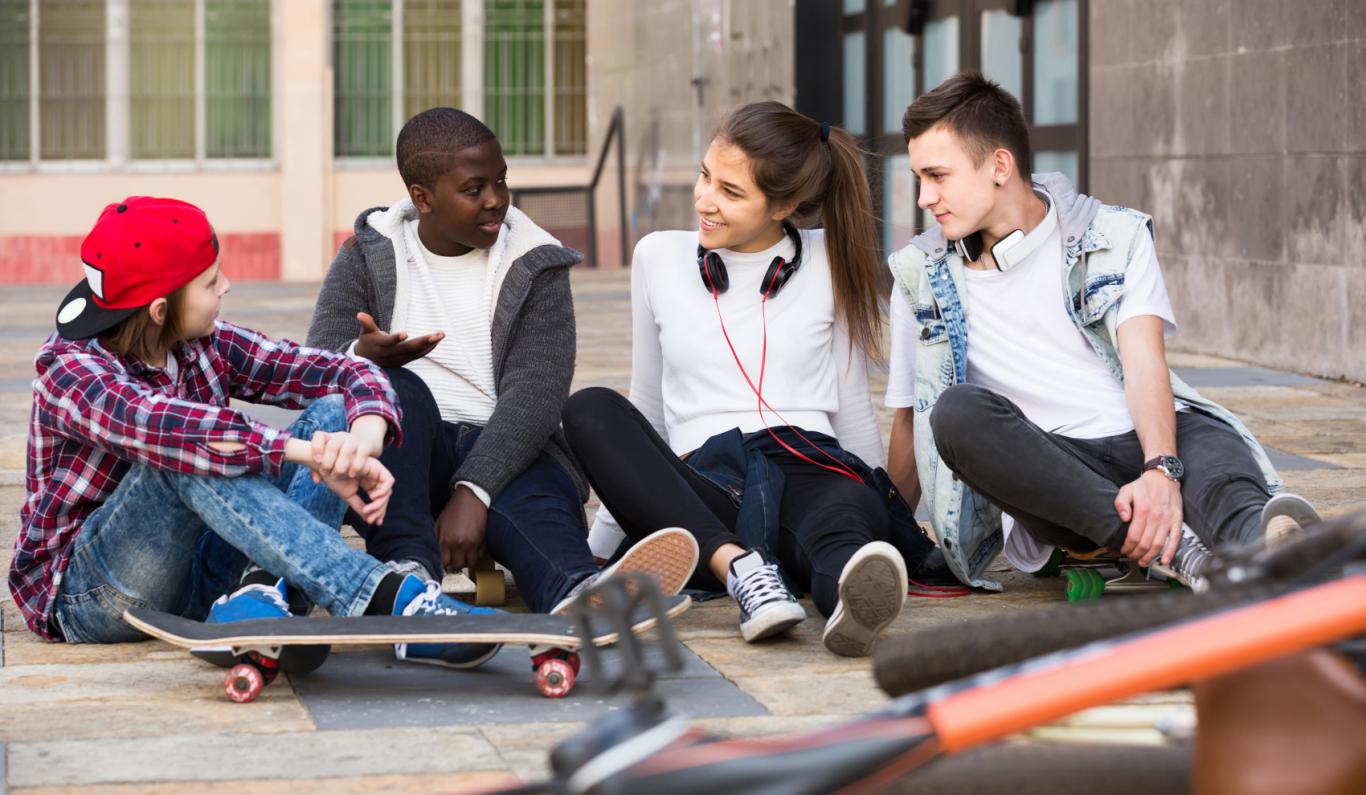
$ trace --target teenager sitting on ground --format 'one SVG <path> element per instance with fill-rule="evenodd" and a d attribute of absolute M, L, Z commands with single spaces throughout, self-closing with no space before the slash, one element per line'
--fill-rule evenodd
<path fill-rule="evenodd" d="M 309 345 L 353 353 L 384 367 L 400 399 L 404 444 L 386 449 L 379 460 L 395 475 L 394 496 L 385 523 L 355 522 L 369 552 L 400 570 L 438 581 L 447 568 L 472 567 L 486 553 L 509 569 L 531 611 L 560 612 L 600 575 L 589 548 L 583 508 L 588 486 L 569 455 L 558 423 L 574 372 L 576 332 L 568 269 L 581 259 L 510 204 L 506 162 L 495 134 L 473 116 L 452 108 L 432 108 L 408 120 L 397 137 L 397 163 L 408 197 L 389 207 L 375 207 L 359 214 L 353 235 L 341 247 L 324 281 L 308 336 Z M 675 528 L 646 538 L 612 570 L 654 574 L 667 594 L 676 594 L 692 574 L 697 546 L 690 535 Z"/>
<path fill-rule="evenodd" d="M 572 395 L 565 409 L 566 434 L 604 504 L 593 529 L 594 550 L 607 555 L 623 534 L 637 540 L 658 527 L 682 525 L 698 536 L 704 565 L 695 580 L 698 587 L 728 591 L 740 605 L 740 631 L 747 642 L 781 633 L 806 618 L 791 588 L 808 589 L 826 622 L 823 643 L 836 655 L 865 656 L 901 610 L 908 588 L 908 563 L 915 575 L 934 550 L 880 470 L 885 455 L 868 388 L 868 358 L 878 354 L 882 331 L 879 274 L 869 192 L 858 147 L 851 135 L 772 101 L 738 107 L 724 118 L 703 159 L 694 190 L 698 229 L 652 233 L 636 246 L 632 269 L 632 374 L 629 400 L 603 387 Z M 797 229 L 793 220 L 817 215 L 825 229 Z"/>
<path fill-rule="evenodd" d="M 1272 516 L 1284 514 L 1309 522 L 1318 518 L 1302 497 L 1275 494 L 1282 485 L 1263 448 L 1230 412 L 1201 396 L 1167 368 L 1163 341 L 1177 329 L 1155 250 L 1150 216 L 1081 195 L 1063 174 L 1030 175 L 1030 142 L 1020 103 L 980 74 L 964 72 L 922 96 L 904 112 L 903 128 L 912 170 L 920 181 L 919 206 L 934 216 L 934 225 L 889 259 L 895 280 L 891 308 L 892 342 L 887 405 L 897 408 L 889 450 L 890 472 L 908 498 L 924 495 L 951 567 L 969 584 L 992 586 L 980 577 L 1003 543 L 1010 562 L 1024 570 L 1038 570 L 1057 546 L 1080 552 L 1108 549 L 1200 590 L 1208 584 L 1204 575 L 1219 548 L 1259 543 Z"/>
<path fill-rule="evenodd" d="M 380 614 L 426 615 L 479 611 L 430 589 L 420 578 L 400 574 L 345 544 L 337 532 L 346 506 L 375 525 L 383 524 L 394 479 L 377 458 L 387 439 L 397 443 L 400 418 L 388 380 L 370 363 L 277 340 L 217 319 L 230 279 L 220 270 L 217 238 L 201 209 L 173 199 L 134 197 L 106 207 L 80 249 L 87 277 L 61 302 L 56 331 L 39 350 L 28 444 L 27 494 L 9 580 L 10 590 L 30 629 L 48 639 L 84 643 L 111 643 L 145 639 L 122 619 L 123 610 L 139 605 L 210 622 L 288 616 L 298 594 L 337 615 Z M 287 430 L 271 428 L 228 406 L 230 398 L 305 410 Z M 442 647 L 453 658 L 483 656 L 486 646 Z"/>

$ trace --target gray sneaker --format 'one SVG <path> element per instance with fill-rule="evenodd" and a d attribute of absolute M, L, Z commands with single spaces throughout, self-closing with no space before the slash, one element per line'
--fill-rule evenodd
<path fill-rule="evenodd" d="M 1289 493 L 1281 493 L 1272 497 L 1264 506 L 1261 515 L 1261 525 L 1267 549 L 1274 549 L 1303 535 L 1305 527 L 1322 521 L 1316 509 L 1304 498 L 1298 495 Z"/>
<path fill-rule="evenodd" d="M 840 656 L 861 657 L 870 654 L 882 632 L 893 623 L 903 606 L 908 588 L 908 573 L 902 556 L 890 543 L 875 541 L 864 545 L 845 565 L 839 580 L 839 601 L 824 630 L 823 642 L 827 649 Z"/>
<path fill-rule="evenodd" d="M 1160 558 L 1152 563 L 1150 567 L 1151 571 L 1175 580 L 1188 587 L 1196 593 L 1202 593 L 1208 590 L 1210 584 L 1207 573 L 1214 564 L 1216 559 L 1214 554 L 1195 533 L 1189 526 L 1183 523 L 1181 537 L 1171 564 L 1162 564 Z"/>
<path fill-rule="evenodd" d="M 784 632 L 804 620 L 806 616 L 805 610 L 786 587 L 776 565 L 767 561 L 760 550 L 754 549 L 732 560 L 727 579 L 727 590 L 740 606 L 740 632 L 747 643 Z"/>

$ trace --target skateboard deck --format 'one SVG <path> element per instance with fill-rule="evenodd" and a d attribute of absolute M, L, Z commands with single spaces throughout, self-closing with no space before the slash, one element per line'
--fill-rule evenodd
<path fill-rule="evenodd" d="M 579 667 L 576 651 L 584 645 L 573 618 L 553 614 L 502 613 L 496 615 L 301 617 L 263 619 L 217 624 L 206 623 L 139 606 L 125 611 L 123 620 L 150 636 L 187 649 L 228 648 L 235 655 L 250 655 L 255 660 L 231 668 L 223 686 L 233 701 L 251 702 L 279 670 L 272 662 L 283 647 L 431 643 L 493 643 L 549 648 L 532 655 L 541 694 L 556 697 L 568 694 Z M 621 638 L 607 622 L 588 616 L 588 629 L 594 645 L 609 645 Z M 653 628 L 659 620 L 646 603 L 640 606 L 630 622 L 631 633 L 639 635 Z M 686 594 L 663 598 L 664 615 L 671 618 L 683 613 L 692 602 Z"/>
<path fill-rule="evenodd" d="M 515 645 L 550 645 L 574 651 L 584 644 L 575 631 L 575 621 L 567 616 L 524 613 L 504 613 L 499 615 L 300 617 L 260 619 L 218 624 L 203 623 L 148 608 L 136 607 L 124 612 L 126 622 L 154 637 L 184 648 L 208 646 L 250 648 L 290 645 L 358 645 L 400 643 L 499 643 Z M 670 619 L 686 610 L 692 602 L 686 594 L 663 598 Z M 632 622 L 632 630 L 638 634 L 649 630 L 657 620 L 643 610 L 638 620 Z M 606 645 L 618 641 L 618 635 L 604 628 L 591 634 L 595 645 Z"/>

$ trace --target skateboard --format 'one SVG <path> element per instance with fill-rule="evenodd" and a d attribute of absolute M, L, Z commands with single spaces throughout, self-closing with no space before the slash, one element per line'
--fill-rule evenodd
<path fill-rule="evenodd" d="M 1155 591 L 1167 591 L 1184 587 L 1174 580 L 1150 578 L 1146 570 L 1126 559 L 1109 554 L 1077 553 L 1056 549 L 1047 564 L 1034 575 L 1041 577 L 1065 577 L 1065 594 L 1068 602 L 1074 603 L 1098 600 L 1105 594 L 1122 593 L 1126 594 Z"/>
<path fill-rule="evenodd" d="M 578 652 L 585 644 L 582 637 L 591 637 L 594 646 L 610 645 L 621 638 L 609 621 L 588 614 L 584 633 L 580 633 L 575 619 L 568 616 L 506 612 L 498 615 L 302 617 L 261 619 L 219 624 L 209 624 L 138 606 L 125 611 L 123 620 L 148 635 L 186 649 L 225 648 L 246 660 L 230 669 L 224 679 L 224 690 L 231 700 L 241 703 L 252 702 L 280 671 L 277 662 L 282 650 L 337 645 L 367 645 L 401 643 L 496 643 L 529 647 L 537 690 L 545 697 L 562 697 L 571 691 L 580 668 Z M 660 613 L 669 619 L 682 613 L 692 604 L 687 594 L 662 598 L 660 611 L 647 601 L 631 610 L 629 629 L 637 636 L 657 626 Z"/>

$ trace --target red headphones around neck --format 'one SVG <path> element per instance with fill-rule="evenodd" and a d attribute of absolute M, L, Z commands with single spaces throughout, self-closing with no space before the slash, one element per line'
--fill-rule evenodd
<path fill-rule="evenodd" d="M 737 353 L 726 329 L 719 304 L 719 296 L 729 288 L 729 279 L 724 262 L 717 252 L 705 250 L 699 243 L 697 251 L 697 262 L 703 283 L 713 298 L 722 332 L 734 360 L 744 379 L 758 399 L 758 411 L 762 421 L 765 408 L 775 414 L 783 424 L 812 449 L 831 461 L 833 465 L 821 463 L 800 452 L 779 437 L 771 426 L 765 428 L 771 437 L 788 452 L 802 461 L 860 482 L 865 482 L 850 467 L 809 440 L 763 398 L 762 390 L 766 368 L 767 349 L 766 304 L 792 277 L 800 265 L 802 254 L 802 242 L 800 234 L 794 226 L 783 224 L 784 230 L 795 246 L 795 254 L 790 263 L 780 256 L 773 259 L 760 285 L 763 332 L 760 370 L 757 385 L 749 375 Z"/>
<path fill-rule="evenodd" d="M 801 236 L 796 228 L 784 222 L 783 227 L 784 231 L 795 247 L 795 254 L 790 262 L 780 256 L 774 257 L 759 287 L 759 291 L 767 298 L 775 296 L 797 271 L 801 263 L 803 247 Z M 719 253 L 707 250 L 699 244 L 697 248 L 697 265 L 705 288 L 718 295 L 727 291 L 729 287 L 729 278 L 725 264 Z"/>

